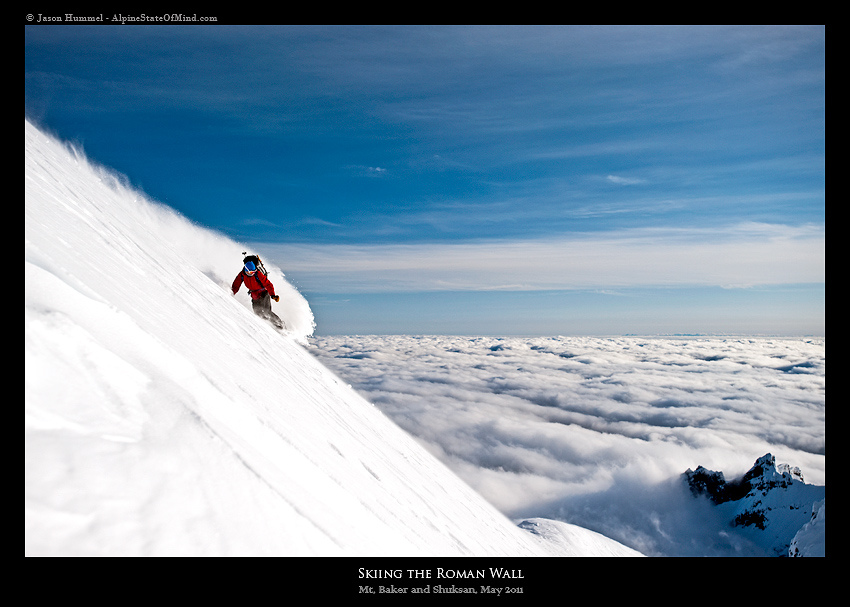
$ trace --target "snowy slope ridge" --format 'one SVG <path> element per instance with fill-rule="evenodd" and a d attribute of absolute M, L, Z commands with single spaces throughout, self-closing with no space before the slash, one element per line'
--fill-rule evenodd
<path fill-rule="evenodd" d="M 273 307 L 294 331 L 286 337 L 252 314 L 245 291 L 233 298 L 228 285 L 240 268 L 242 247 L 223 236 L 197 226 L 123 184 L 121 180 L 25 122 L 25 554 L 30 555 L 472 556 L 635 555 L 634 551 L 590 531 L 554 521 L 534 520 L 534 534 L 512 523 L 308 353 L 301 343 L 314 329 L 308 303 L 284 279 L 278 267 L 268 269 L 282 300 Z"/>

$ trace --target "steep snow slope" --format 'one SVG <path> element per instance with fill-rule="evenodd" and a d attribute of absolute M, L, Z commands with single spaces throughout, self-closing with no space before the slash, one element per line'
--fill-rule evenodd
<path fill-rule="evenodd" d="M 825 499 L 813 505 L 811 516 L 811 520 L 804 525 L 795 535 L 789 546 L 789 556 L 794 557 L 825 557 Z"/>
<path fill-rule="evenodd" d="M 153 202 L 26 122 L 25 131 L 25 549 L 26 555 L 402 555 L 513 556 L 567 554 L 634 555 L 633 551 L 589 531 L 552 521 L 548 540 L 512 524 L 371 405 L 319 363 L 298 343 L 314 329 L 308 302 L 286 283 L 278 267 L 269 270 L 282 301 L 273 307 L 294 331 L 286 337 L 252 314 L 245 292 L 231 297 L 228 285 L 240 268 L 243 247 Z"/>

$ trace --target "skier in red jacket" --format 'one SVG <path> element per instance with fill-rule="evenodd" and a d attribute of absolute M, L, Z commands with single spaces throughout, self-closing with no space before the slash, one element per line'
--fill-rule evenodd
<path fill-rule="evenodd" d="M 252 307 L 255 314 L 270 321 L 279 329 L 285 328 L 283 321 L 271 310 L 271 299 L 279 302 L 279 297 L 275 293 L 273 284 L 262 271 L 258 270 L 256 264 L 252 261 L 247 261 L 240 272 L 233 281 L 232 290 L 234 296 L 244 282 L 252 299 Z"/>

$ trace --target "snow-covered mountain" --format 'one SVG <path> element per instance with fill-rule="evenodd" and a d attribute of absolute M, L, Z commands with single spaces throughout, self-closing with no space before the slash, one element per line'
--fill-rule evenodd
<path fill-rule="evenodd" d="M 804 525 L 795 535 L 789 547 L 789 556 L 794 557 L 823 557 L 826 555 L 825 550 L 825 499 L 813 505 L 812 519 Z"/>
<path fill-rule="evenodd" d="M 233 297 L 228 286 L 241 267 L 243 246 L 193 223 L 129 187 L 118 177 L 25 122 L 25 555 L 36 555 L 531 556 L 632 556 L 638 553 L 587 529 L 551 520 L 510 521 L 311 355 L 302 345 L 315 326 L 307 301 L 287 283 L 280 268 L 268 267 L 281 301 L 273 306 L 292 331 L 284 336 L 253 314 L 245 290 Z"/>
<path fill-rule="evenodd" d="M 694 470 L 689 469 L 683 474 L 691 490 L 696 496 L 708 498 L 722 513 L 722 518 L 739 531 L 742 536 L 769 554 L 780 556 L 823 556 L 825 552 L 825 486 L 805 484 L 801 469 L 785 464 L 777 465 L 774 456 L 769 453 L 757 459 L 752 468 L 739 479 L 727 481 L 722 472 L 708 470 L 701 466 Z"/>

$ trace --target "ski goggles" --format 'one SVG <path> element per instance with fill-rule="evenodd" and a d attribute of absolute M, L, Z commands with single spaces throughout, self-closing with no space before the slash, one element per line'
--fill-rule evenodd
<path fill-rule="evenodd" d="M 254 263 L 252 262 L 247 262 L 244 267 L 245 268 L 245 272 L 250 276 L 252 276 L 256 271 L 256 267 Z"/>

